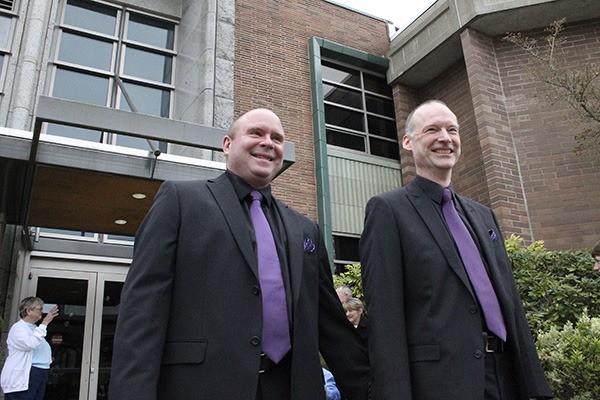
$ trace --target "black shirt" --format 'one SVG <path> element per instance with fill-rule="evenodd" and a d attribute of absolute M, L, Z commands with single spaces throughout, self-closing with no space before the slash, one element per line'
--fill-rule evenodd
<path fill-rule="evenodd" d="M 249 235 L 252 239 L 253 248 L 256 254 L 256 240 L 253 226 L 249 211 L 249 207 L 252 201 L 250 193 L 255 190 L 259 191 L 263 197 L 261 205 L 272 231 L 279 258 L 286 295 L 286 300 L 288 311 L 289 320 L 292 321 L 291 315 L 291 288 L 287 247 L 287 238 L 284 226 L 278 211 L 272 194 L 270 185 L 260 189 L 255 189 L 249 185 L 239 176 L 228 170 L 225 173 L 230 180 L 246 216 L 245 225 Z"/>
<path fill-rule="evenodd" d="M 446 227 L 451 238 L 453 237 L 446 223 L 442 210 L 442 203 L 444 187 L 426 178 L 417 175 L 415 179 L 415 183 L 418 184 L 434 204 L 437 212 Z M 479 241 L 472 228 L 460 203 L 461 202 L 456 201 L 454 191 L 451 184 L 448 188 L 451 190 L 454 204 L 462 220 L 472 237 L 479 251 L 484 266 L 489 273 L 489 267 L 486 259 L 483 253 L 482 253 Z M 485 321 L 482 317 L 482 325 L 484 330 L 488 330 L 485 326 Z M 455 242 L 454 246 L 460 258 L 460 253 Z"/>

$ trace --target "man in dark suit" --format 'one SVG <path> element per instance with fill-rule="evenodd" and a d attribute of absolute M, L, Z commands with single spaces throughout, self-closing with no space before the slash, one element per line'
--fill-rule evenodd
<path fill-rule="evenodd" d="M 227 171 L 216 179 L 205 181 L 165 182 L 157 194 L 154 204 L 138 230 L 132 263 L 122 293 L 115 337 L 109 394 L 111 399 L 220 400 L 312 400 L 325 398 L 324 382 L 319 355 L 320 351 L 334 374 L 340 389 L 348 399 L 366 399 L 368 390 L 368 356 L 353 328 L 347 320 L 333 287 L 330 266 L 320 228 L 303 215 L 284 205 L 271 195 L 270 182 L 282 167 L 284 132 L 279 118 L 269 110 L 256 108 L 235 121 L 223 142 Z M 271 257 L 263 258 L 264 247 L 263 230 L 256 228 L 255 211 L 266 217 L 272 248 Z M 281 318 L 274 322 L 272 307 L 283 312 L 283 328 L 274 335 L 269 333 L 282 325 Z M 261 280 L 266 263 L 272 278 L 269 283 Z M 277 342 L 278 355 L 267 343 Z M 275 292 L 282 296 L 269 298 Z"/>
<path fill-rule="evenodd" d="M 461 153 L 459 127 L 455 114 L 444 104 L 438 101 L 428 101 L 416 108 L 407 119 L 403 147 L 413 153 L 417 177 L 407 186 L 373 197 L 367 204 L 364 230 L 360 242 L 360 255 L 365 298 L 369 311 L 369 353 L 371 365 L 371 398 L 375 400 L 402 399 L 425 400 L 507 400 L 552 397 L 551 390 L 543 373 L 512 274 L 511 265 L 495 215 L 488 207 L 448 191 L 444 200 L 444 188 L 451 188 L 452 170 Z M 453 213 L 461 223 L 474 251 L 468 256 L 446 213 Z M 477 280 L 467 265 L 479 264 Z M 479 292 L 480 287 L 487 278 L 487 292 Z"/>

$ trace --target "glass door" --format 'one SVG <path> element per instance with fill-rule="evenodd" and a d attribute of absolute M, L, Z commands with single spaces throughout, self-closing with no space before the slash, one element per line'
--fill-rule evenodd
<path fill-rule="evenodd" d="M 107 398 L 106 389 L 108 385 L 112 355 L 112 347 L 120 294 L 125 275 L 102 272 L 87 272 L 31 268 L 30 279 L 32 294 L 41 298 L 49 309 L 54 304 L 58 305 L 60 313 L 48 327 L 47 339 L 51 345 L 53 361 L 48 382 L 45 400 L 102 400 Z"/>

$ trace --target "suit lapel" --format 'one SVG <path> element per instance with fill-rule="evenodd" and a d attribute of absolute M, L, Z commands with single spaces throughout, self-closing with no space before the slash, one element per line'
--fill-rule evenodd
<path fill-rule="evenodd" d="M 224 174 L 213 180 L 209 180 L 207 185 L 214 197 L 222 212 L 223 216 L 229 227 L 232 235 L 237 243 L 242 253 L 256 277 L 258 277 L 258 269 L 257 260 L 252 245 L 251 238 L 247 233 L 246 218 L 232 184 Z"/>
<path fill-rule="evenodd" d="M 275 200 L 276 205 L 283 224 L 287 239 L 287 248 L 289 260 L 289 265 L 290 281 L 292 293 L 292 300 L 293 304 L 297 303 L 299 297 L 302 278 L 303 264 L 304 256 L 303 251 L 303 221 L 300 220 L 295 213 L 291 212 L 287 206 L 279 201 Z"/>
<path fill-rule="evenodd" d="M 499 273 L 499 268 L 496 257 L 492 239 L 489 230 L 494 228 L 494 226 L 486 226 L 484 220 L 479 218 L 479 214 L 476 209 L 472 206 L 470 202 L 460 196 L 456 196 L 461 205 L 479 243 L 482 255 L 484 258 L 488 266 L 488 273 L 493 284 L 497 297 L 500 299 L 506 298 L 505 293 L 504 282 Z M 493 239 L 496 240 L 500 240 L 500 237 Z"/>
<path fill-rule="evenodd" d="M 427 227 L 447 260 L 449 265 L 463 283 L 467 288 L 473 297 L 475 297 L 458 252 L 455 247 L 453 240 L 433 204 L 426 194 L 418 185 L 414 183 L 407 185 L 408 198 Z"/>

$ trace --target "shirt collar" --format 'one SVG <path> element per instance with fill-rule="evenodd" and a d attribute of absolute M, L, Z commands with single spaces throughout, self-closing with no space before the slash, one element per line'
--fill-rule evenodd
<path fill-rule="evenodd" d="M 443 192 L 445 188 L 435 182 L 423 177 L 419 175 L 416 175 L 415 182 L 426 194 L 429 197 L 437 204 L 442 205 L 442 200 Z M 448 187 L 453 194 L 454 192 L 453 188 L 451 183 Z"/>
<path fill-rule="evenodd" d="M 237 196 L 240 201 L 246 201 L 248 197 L 253 190 L 257 190 L 263 195 L 263 199 L 266 205 L 270 207 L 273 201 L 273 197 L 271 191 L 271 186 L 269 185 L 263 188 L 259 189 L 255 189 L 248 184 L 244 179 L 232 172 L 227 169 L 225 173 L 230 180 L 233 186 Z"/>

